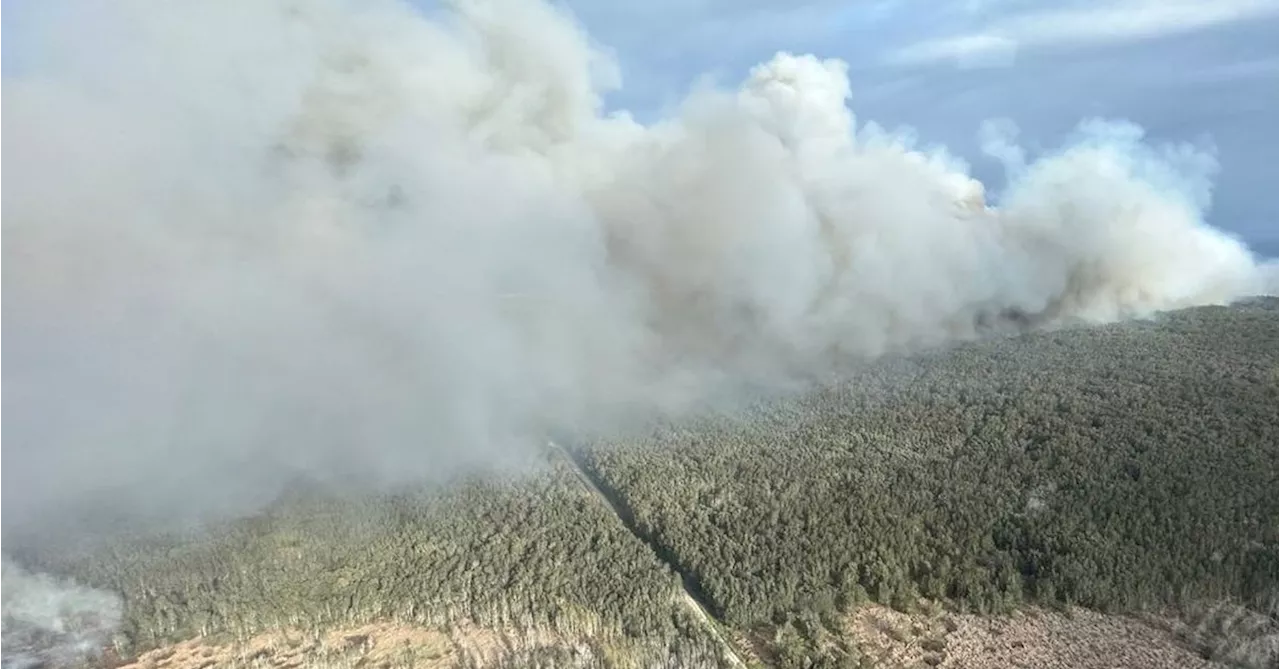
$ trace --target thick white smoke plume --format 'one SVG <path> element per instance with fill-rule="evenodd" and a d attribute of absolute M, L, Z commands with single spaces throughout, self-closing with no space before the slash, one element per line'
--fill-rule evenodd
<path fill-rule="evenodd" d="M 1130 124 L 1092 121 L 1059 153 L 1026 157 L 1007 126 L 989 128 L 987 145 L 1011 167 L 1012 183 L 994 208 L 960 161 L 854 119 L 844 63 L 782 53 L 752 70 L 738 91 L 698 90 L 674 117 L 648 126 L 602 110 L 601 94 L 620 83 L 616 65 L 558 10 L 531 0 L 460 1 L 433 17 L 393 0 L 208 0 L 39 2 L 40 34 L 28 37 L 19 75 L 5 77 L 3 217 L 6 529 L 88 509 L 183 517 L 242 510 L 267 501 L 294 476 L 389 484 L 514 458 L 549 429 L 603 428 L 620 417 L 681 409 L 737 383 L 779 383 L 845 358 L 937 345 L 999 329 L 1111 320 L 1276 290 L 1276 270 L 1260 267 L 1240 243 L 1205 225 L 1213 155 L 1188 146 L 1150 146 Z"/>
<path fill-rule="evenodd" d="M 0 575 L 3 607 L 2 637 L 3 653 L 2 666 L 6 669 L 22 669 L 55 666 L 75 666 L 100 654 L 112 641 L 112 635 L 122 620 L 122 601 L 112 593 L 83 587 L 73 582 L 28 571 L 4 558 Z"/>

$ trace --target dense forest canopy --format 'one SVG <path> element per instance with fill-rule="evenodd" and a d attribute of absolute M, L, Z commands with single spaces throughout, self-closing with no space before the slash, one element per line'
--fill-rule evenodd
<path fill-rule="evenodd" d="M 139 535 L 80 551 L 16 553 L 25 563 L 123 596 L 124 621 L 112 640 L 124 655 L 198 636 L 229 640 L 279 628 L 314 629 L 391 619 L 441 630 L 466 625 L 507 631 L 507 649 L 491 657 L 461 652 L 444 659 L 456 663 L 586 662 L 587 666 L 730 666 L 737 650 L 751 661 L 784 666 L 857 666 L 868 659 L 840 633 L 846 616 L 871 601 L 906 611 L 941 605 L 953 610 L 1000 615 L 1031 604 L 1122 613 L 1190 611 L 1230 601 L 1274 620 L 1277 596 L 1277 316 L 1275 299 L 1167 313 L 1150 320 L 1005 338 L 870 363 L 799 396 L 757 403 L 744 413 L 723 413 L 659 426 L 626 440 L 552 444 L 540 472 L 474 477 L 444 487 L 357 499 L 301 489 L 262 514 L 195 534 Z M 706 621 L 681 601 L 686 590 L 711 614 Z M 6 635 L 6 645 L 34 641 Z"/>

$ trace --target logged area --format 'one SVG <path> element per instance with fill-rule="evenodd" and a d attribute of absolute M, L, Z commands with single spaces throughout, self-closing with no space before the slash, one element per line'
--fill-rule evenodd
<path fill-rule="evenodd" d="M 124 596 L 123 618 L 105 662 L 143 667 L 423 666 L 760 667 L 1274 666 L 1277 592 L 1277 312 L 1275 299 L 1167 313 L 1152 320 L 991 340 L 863 366 L 800 397 L 758 404 L 749 412 L 666 425 L 617 442 L 550 446 L 541 473 L 468 481 L 442 490 L 358 500 L 298 493 L 262 515 L 191 537 L 146 537 L 81 552 L 17 555 L 26 565 Z M 43 639 L 19 637 L 6 626 L 6 662 Z"/>

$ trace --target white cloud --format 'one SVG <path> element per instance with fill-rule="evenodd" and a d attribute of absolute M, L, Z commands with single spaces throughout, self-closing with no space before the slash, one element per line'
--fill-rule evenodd
<path fill-rule="evenodd" d="M 1096 2 L 1085 6 L 1039 10 L 999 18 L 973 31 L 917 42 L 889 53 L 885 59 L 892 64 L 916 64 L 952 60 L 961 65 L 1007 64 L 1018 49 L 1043 47 L 1098 44 L 1158 37 L 1193 31 L 1217 25 L 1277 13 L 1277 3 L 1269 0 L 1126 0 L 1099 6 Z"/>
<path fill-rule="evenodd" d="M 893 51 L 889 60 L 896 64 L 911 64 L 953 60 L 961 67 L 975 67 L 999 65 L 1010 65 L 1016 55 L 1019 42 L 1009 37 L 994 33 L 974 33 L 915 43 L 905 48 Z"/>

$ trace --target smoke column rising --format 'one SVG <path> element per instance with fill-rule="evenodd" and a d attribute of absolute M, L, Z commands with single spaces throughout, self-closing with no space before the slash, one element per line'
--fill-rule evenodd
<path fill-rule="evenodd" d="M 73 666 L 98 653 L 110 643 L 112 633 L 122 621 L 122 602 L 112 593 L 86 588 L 72 582 L 30 572 L 6 559 L 2 563 L 3 589 L 3 624 L 2 640 L 4 652 L 0 665 L 7 669 L 32 669 L 51 666 Z"/>
<path fill-rule="evenodd" d="M 460 468 L 516 461 L 550 429 L 603 429 L 622 417 L 686 410 L 714 393 L 748 382 L 780 385 L 842 359 L 941 345 L 998 330 L 1115 320 L 1276 290 L 1275 266 L 1260 266 L 1241 243 L 1204 224 L 1215 164 L 1211 151 L 1145 143 L 1140 129 L 1122 122 L 1090 121 L 1057 153 L 1026 156 L 1007 121 L 984 128 L 984 144 L 1011 172 L 996 208 L 960 161 L 854 118 L 844 63 L 782 53 L 751 71 L 739 90 L 698 89 L 674 117 L 647 126 L 602 110 L 601 94 L 621 84 L 617 66 L 560 10 L 531 0 L 460 1 L 432 16 L 390 0 L 215 0 L 174 3 L 63 1 L 40 3 L 22 74 L 5 78 L 3 302 L 7 465 L 3 476 L 6 534 L 103 507 L 138 516 L 201 518 L 253 510 L 297 476 L 381 486 L 438 477 Z"/>

